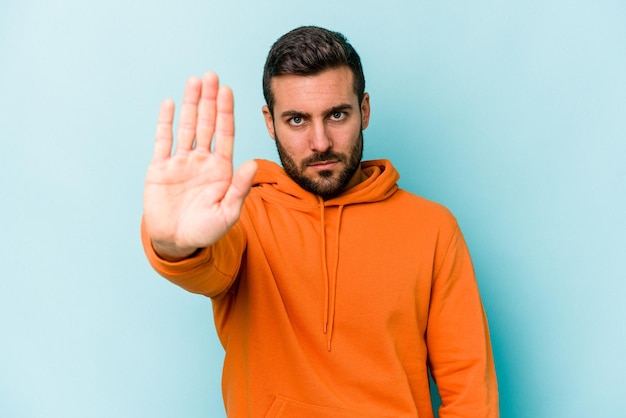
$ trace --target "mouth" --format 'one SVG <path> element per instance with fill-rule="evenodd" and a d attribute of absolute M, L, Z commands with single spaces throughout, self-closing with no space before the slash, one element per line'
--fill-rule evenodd
<path fill-rule="evenodd" d="M 339 163 L 339 161 L 337 160 L 326 160 L 322 161 L 319 161 L 309 164 L 309 167 L 315 170 L 320 171 L 327 170 L 331 170 L 336 167 Z"/>

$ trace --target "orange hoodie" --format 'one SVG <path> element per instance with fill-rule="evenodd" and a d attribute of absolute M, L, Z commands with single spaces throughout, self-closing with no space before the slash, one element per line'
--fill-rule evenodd
<path fill-rule="evenodd" d="M 260 160 L 255 184 L 245 202 L 240 220 L 218 243 L 181 262 L 168 262 L 156 256 L 143 228 L 143 244 L 151 265 L 162 275 L 187 290 L 212 297 L 216 329 L 225 351 L 223 375 L 223 396 L 228 417 L 260 417 L 355 418 L 359 417 L 432 418 L 428 372 L 429 366 L 441 396 L 440 418 L 498 417 L 497 385 L 487 325 L 468 251 L 454 217 L 441 206 L 397 188 L 398 172 L 387 160 L 362 162 L 366 180 L 335 198 L 325 201 L 299 187 L 277 164 Z"/>

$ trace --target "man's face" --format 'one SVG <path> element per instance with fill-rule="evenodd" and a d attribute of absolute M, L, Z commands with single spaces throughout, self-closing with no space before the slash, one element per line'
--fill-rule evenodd
<path fill-rule="evenodd" d="M 263 111 L 269 135 L 275 140 L 281 161 L 287 174 L 303 188 L 326 199 L 333 197 L 359 182 L 363 140 L 362 131 L 368 126 L 370 110 L 368 93 L 360 104 L 353 88 L 353 75 L 348 66 L 326 70 L 314 76 L 284 75 L 273 78 L 271 84 L 274 97 L 274 109 L 273 116 L 265 105 Z"/>

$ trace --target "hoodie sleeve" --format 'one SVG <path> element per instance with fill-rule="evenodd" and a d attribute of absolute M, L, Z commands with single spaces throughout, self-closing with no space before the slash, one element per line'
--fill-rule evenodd
<path fill-rule="evenodd" d="M 456 225 L 447 249 L 443 248 L 442 256 L 434 275 L 428 324 L 427 339 L 430 367 L 434 379 L 437 385 L 442 403 L 439 412 L 439 418 L 497 418 L 499 414 L 497 383 L 487 321 L 479 294 L 469 253 L 460 229 Z"/>
<path fill-rule="evenodd" d="M 174 262 L 167 261 L 158 256 L 152 246 L 151 241 L 147 234 L 143 220 L 141 226 L 141 235 L 143 248 L 150 264 L 159 274 L 175 284 L 190 292 L 204 295 L 213 298 L 222 294 L 230 288 L 238 274 L 246 242 L 245 234 L 239 223 L 229 230 L 227 234 L 214 245 L 202 249 L 189 258 Z"/>

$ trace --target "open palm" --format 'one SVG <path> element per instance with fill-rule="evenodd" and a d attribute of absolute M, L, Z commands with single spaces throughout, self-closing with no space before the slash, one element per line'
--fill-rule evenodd
<path fill-rule="evenodd" d="M 232 158 L 234 137 L 234 116 L 233 95 L 228 87 L 220 87 L 217 75 L 207 72 L 201 80 L 195 77 L 189 79 L 186 86 L 180 115 L 175 151 L 173 144 L 173 133 L 174 103 L 170 100 L 164 101 L 160 108 L 153 158 L 147 172 L 144 194 L 144 224 L 156 251 L 165 258 L 182 258 L 192 253 L 197 249 L 213 244 L 231 228 L 238 219 L 243 202 L 250 189 L 257 166 L 251 161 L 244 163 L 233 176 Z"/>

